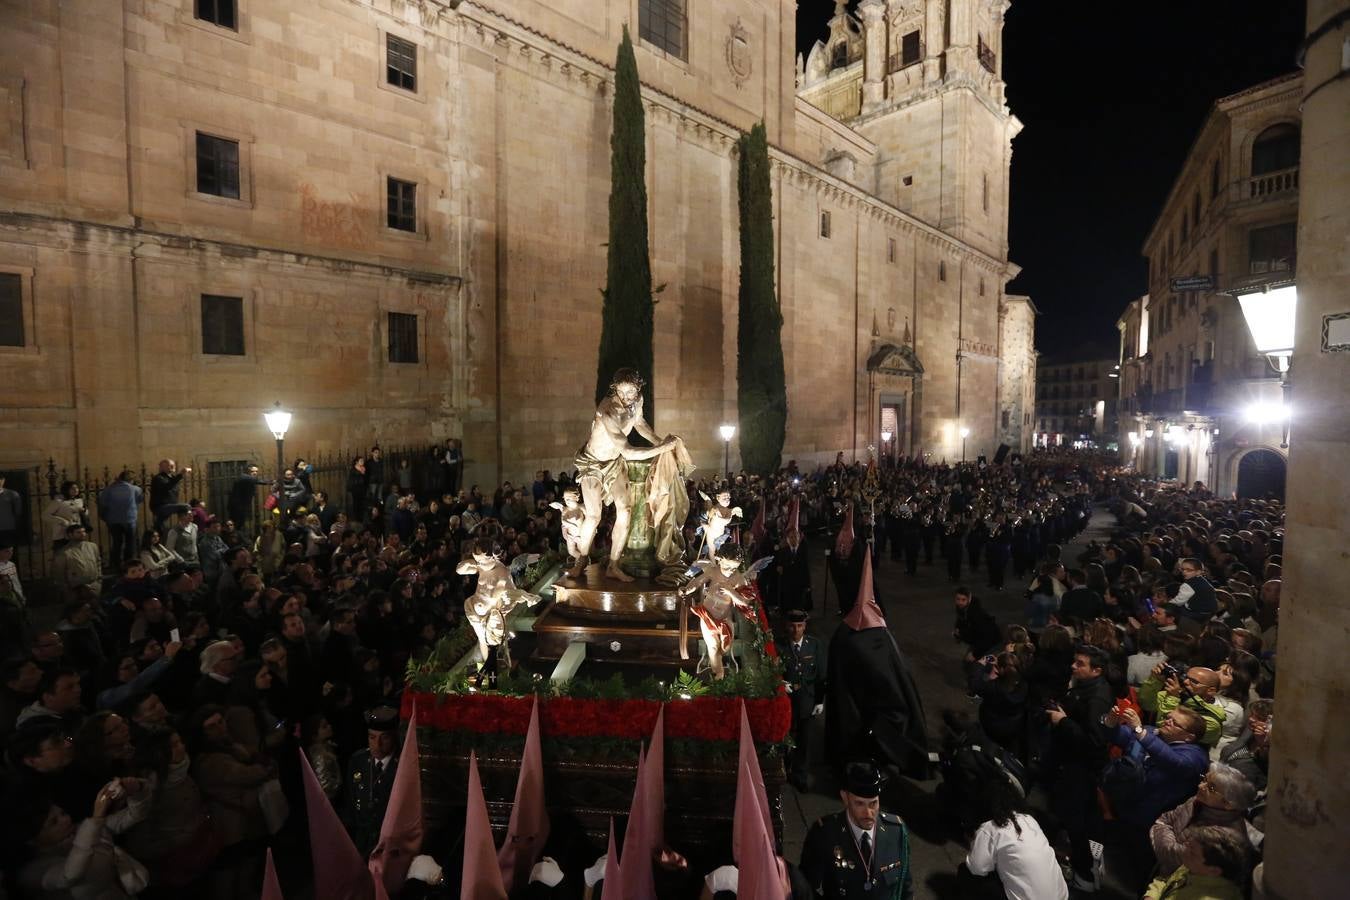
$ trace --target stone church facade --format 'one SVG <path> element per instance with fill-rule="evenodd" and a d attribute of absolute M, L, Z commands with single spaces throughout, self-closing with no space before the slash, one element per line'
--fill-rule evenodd
<path fill-rule="evenodd" d="M 1029 446 L 1034 376 L 1034 306 L 1003 289 L 1018 270 L 1007 258 L 1008 169 L 1018 123 L 1005 106 L 1000 71 L 1003 0 L 865 0 L 854 17 L 839 9 L 810 58 L 796 60 L 793 0 L 302 0 L 144 0 L 123 5 L 91 0 L 0 0 L 0 320 L 8 317 L 0 350 L 0 468 L 33 464 L 51 454 L 73 466 L 115 466 L 167 455 L 200 465 L 213 459 L 271 458 L 260 412 L 279 400 L 296 413 L 287 442 L 306 454 L 389 441 L 464 439 L 469 482 L 491 483 L 569 464 L 590 419 L 605 267 L 612 62 L 623 24 L 632 25 L 645 102 L 652 271 L 656 285 L 656 429 L 685 435 L 701 466 L 719 467 L 719 423 L 736 420 L 737 205 L 734 148 L 737 134 L 762 118 L 769 137 L 789 410 L 786 456 L 807 464 L 878 449 L 959 459 L 963 427 L 971 453 Z"/>

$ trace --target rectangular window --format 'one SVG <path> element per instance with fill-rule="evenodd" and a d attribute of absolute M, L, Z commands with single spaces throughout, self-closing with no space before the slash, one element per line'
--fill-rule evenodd
<path fill-rule="evenodd" d="M 938 270 L 939 281 L 946 282 L 946 272 L 945 261 L 939 261 L 939 265 Z"/>
<path fill-rule="evenodd" d="M 418 318 L 416 314 L 390 312 L 387 316 L 388 338 L 388 358 L 390 363 L 419 363 L 418 338 Z"/>
<path fill-rule="evenodd" d="M 887 238 L 887 263 L 893 263 L 896 261 L 896 242 L 894 238 Z"/>
<path fill-rule="evenodd" d="M 194 14 L 197 19 L 211 23 L 221 27 L 233 30 L 237 29 L 237 19 L 236 0 L 194 0 Z"/>
<path fill-rule="evenodd" d="M 899 52 L 890 56 L 888 70 L 894 72 L 915 64 L 921 61 L 922 48 L 921 41 L 921 32 L 917 29 L 903 35 L 900 40 Z"/>
<path fill-rule="evenodd" d="M 240 199 L 240 185 L 239 142 L 196 132 L 197 192 L 234 199 Z"/>
<path fill-rule="evenodd" d="M 0 273 L 0 346 L 23 347 L 25 343 L 22 276 L 14 273 Z"/>
<path fill-rule="evenodd" d="M 1209 258 L 1209 273 L 1213 282 L 1213 290 L 1218 291 L 1219 267 L 1219 250 L 1216 248 L 1211 250 Z"/>
<path fill-rule="evenodd" d="M 417 229 L 416 214 L 416 184 L 391 177 L 387 177 L 387 226 L 392 229 L 415 233 Z"/>
<path fill-rule="evenodd" d="M 686 32 L 686 0 L 639 0 L 639 34 L 641 39 L 668 54 L 686 60 L 685 36 Z"/>
<path fill-rule="evenodd" d="M 820 236 L 828 239 L 831 235 L 831 215 L 829 211 L 822 211 L 820 214 Z"/>
<path fill-rule="evenodd" d="M 1010 426 L 1010 410 L 1003 410 L 1001 414 L 1001 425 L 1003 429 L 1008 429 Z"/>
<path fill-rule="evenodd" d="M 1296 247 L 1296 224 L 1291 222 L 1277 225 L 1254 229 L 1249 234 L 1249 274 L 1259 274 L 1294 270 Z"/>
<path fill-rule="evenodd" d="M 1183 213 L 1180 235 L 1180 243 L 1184 246 L 1189 239 L 1190 229 L 1190 224 L 1189 213 Z"/>
<path fill-rule="evenodd" d="M 1196 191 L 1193 197 L 1192 210 L 1192 221 L 1198 233 L 1201 214 L 1201 199 L 1199 190 Z"/>
<path fill-rule="evenodd" d="M 1212 164 L 1210 189 L 1211 187 L 1211 203 L 1218 199 L 1221 191 L 1221 160 L 1217 157 Z"/>
<path fill-rule="evenodd" d="M 243 318 L 243 302 L 241 297 L 236 297 L 202 294 L 201 302 L 202 352 L 209 355 L 245 356 L 245 349 Z"/>
<path fill-rule="evenodd" d="M 982 205 L 983 211 L 987 213 L 989 210 L 989 182 L 988 175 L 984 174 L 982 177 Z"/>
<path fill-rule="evenodd" d="M 386 80 L 388 84 L 410 91 L 415 92 L 417 79 L 417 45 L 391 34 L 386 36 Z"/>
<path fill-rule="evenodd" d="M 980 277 L 978 283 L 978 290 L 979 296 L 985 296 L 985 281 L 983 277 Z"/>

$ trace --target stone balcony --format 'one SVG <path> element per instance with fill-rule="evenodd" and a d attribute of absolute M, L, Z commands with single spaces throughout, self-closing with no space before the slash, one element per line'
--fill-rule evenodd
<path fill-rule="evenodd" d="M 1255 175 L 1248 178 L 1244 200 L 1262 200 L 1286 195 L 1297 191 L 1299 171 L 1298 166 L 1286 169 Z"/>

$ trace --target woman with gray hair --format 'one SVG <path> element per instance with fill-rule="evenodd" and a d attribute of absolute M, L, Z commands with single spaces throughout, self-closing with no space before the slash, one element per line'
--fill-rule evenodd
<path fill-rule="evenodd" d="M 1215 762 L 1211 764 L 1195 796 L 1159 817 L 1150 830 L 1150 840 L 1161 872 L 1170 873 L 1182 864 L 1183 848 L 1191 829 L 1209 826 L 1230 830 L 1249 851 L 1262 838 L 1261 834 L 1247 823 L 1245 813 L 1256 798 L 1256 788 L 1238 770 L 1224 763 Z"/>

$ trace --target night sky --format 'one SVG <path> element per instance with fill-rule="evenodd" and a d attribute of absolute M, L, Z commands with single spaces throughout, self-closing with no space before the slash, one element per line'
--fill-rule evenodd
<path fill-rule="evenodd" d="M 1064 3 L 1051 0 L 1014 0 L 1006 18 L 1004 74 L 1009 106 L 1025 127 L 1013 143 L 1009 257 L 1024 270 L 1009 286 L 1009 292 L 1029 295 L 1042 313 L 1037 322 L 1037 349 L 1048 355 L 1076 354 L 1087 340 L 1113 353 L 1117 342 L 1114 323 L 1126 304 L 1146 291 L 1147 267 L 1140 248 L 1214 100 L 1296 69 L 1295 54 L 1304 34 L 1304 1 L 1295 0 L 1147 0 L 1130 4 Z M 799 0 L 797 19 L 798 48 L 805 52 L 824 35 L 835 4 L 830 0 Z"/>

